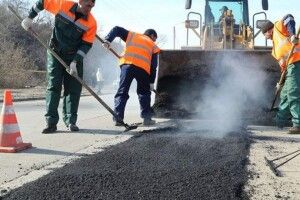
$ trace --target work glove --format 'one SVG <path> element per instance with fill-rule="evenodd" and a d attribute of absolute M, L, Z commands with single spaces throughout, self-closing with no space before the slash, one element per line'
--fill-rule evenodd
<path fill-rule="evenodd" d="M 292 35 L 291 38 L 291 42 L 296 45 L 297 44 L 299 43 L 299 38 L 296 37 L 296 35 Z"/>
<path fill-rule="evenodd" d="M 33 19 L 32 19 L 28 17 L 26 17 L 26 18 L 22 20 L 21 25 L 27 32 L 30 28 L 31 28 L 33 23 Z"/>
<path fill-rule="evenodd" d="M 281 68 L 285 68 L 286 66 L 286 60 L 284 59 L 280 59 L 278 62 L 281 67 Z"/>
<path fill-rule="evenodd" d="M 77 65 L 76 61 L 72 61 L 70 65 L 70 74 L 73 76 L 77 75 L 77 69 L 76 65 Z"/>
<path fill-rule="evenodd" d="M 154 89 L 154 84 L 150 84 L 150 90 L 153 91 Z"/>
<path fill-rule="evenodd" d="M 102 46 L 106 49 L 110 49 L 110 42 L 106 40 L 102 43 Z"/>
<path fill-rule="evenodd" d="M 279 90 L 281 86 L 280 85 L 279 83 L 276 83 L 276 88 L 275 86 L 276 90 Z"/>

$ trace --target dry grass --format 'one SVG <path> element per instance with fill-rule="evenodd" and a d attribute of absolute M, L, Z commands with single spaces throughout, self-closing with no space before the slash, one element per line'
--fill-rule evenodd
<path fill-rule="evenodd" d="M 0 71 L 0 88 L 23 88 L 27 86 L 35 86 L 41 84 L 41 82 L 45 80 L 45 75 L 42 73 L 36 73 L 33 71 L 44 69 L 46 61 L 46 54 L 44 48 L 29 34 L 21 28 L 20 23 L 17 19 L 7 8 L 7 2 L 4 1 L 0 2 Z M 26 4 L 27 0 L 17 0 L 9 3 L 14 4 L 15 8 L 20 14 L 22 17 L 28 11 L 23 8 Z M 35 28 L 42 29 L 41 34 L 43 39 L 50 37 L 51 29 L 51 24 L 44 23 L 44 24 L 39 25 Z"/>

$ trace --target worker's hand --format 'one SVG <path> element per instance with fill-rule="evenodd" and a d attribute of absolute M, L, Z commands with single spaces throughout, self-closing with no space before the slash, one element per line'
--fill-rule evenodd
<path fill-rule="evenodd" d="M 286 67 L 286 60 L 284 59 L 280 59 L 278 62 L 281 67 L 284 68 Z"/>
<path fill-rule="evenodd" d="M 70 74 L 74 76 L 77 75 L 77 69 L 76 65 L 77 65 L 76 61 L 72 61 L 70 65 Z"/>
<path fill-rule="evenodd" d="M 281 87 L 282 86 L 278 83 L 276 83 L 276 87 L 275 87 L 277 91 L 279 91 Z"/>
<path fill-rule="evenodd" d="M 150 90 L 153 91 L 154 89 L 154 84 L 150 84 Z"/>
<path fill-rule="evenodd" d="M 102 43 L 102 46 L 106 49 L 110 49 L 110 42 L 106 40 Z"/>
<path fill-rule="evenodd" d="M 299 43 L 299 38 L 296 37 L 296 35 L 292 35 L 291 38 L 291 42 L 296 45 L 297 44 Z"/>
<path fill-rule="evenodd" d="M 276 93 L 278 92 L 282 92 L 281 91 L 283 87 L 283 83 L 281 86 L 278 82 L 276 85 Z"/>
<path fill-rule="evenodd" d="M 31 18 L 27 17 L 26 18 L 22 20 L 21 26 L 27 31 L 32 27 L 33 21 Z"/>

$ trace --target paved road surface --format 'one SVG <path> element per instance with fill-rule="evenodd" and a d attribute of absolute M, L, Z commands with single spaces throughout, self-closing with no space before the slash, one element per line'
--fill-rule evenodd
<path fill-rule="evenodd" d="M 44 101 L 15 102 L 15 109 L 24 141 L 33 143 L 34 148 L 15 154 L 0 154 L 0 196 L 6 194 L 8 190 L 21 187 L 11 192 L 7 199 L 23 199 L 27 197 L 31 199 L 86 199 L 103 197 L 101 199 L 132 199 L 132 197 L 139 199 L 157 198 L 172 199 L 244 199 L 248 197 L 252 199 L 299 199 L 300 192 L 299 171 L 299 156 L 285 165 L 279 168 L 283 173 L 284 177 L 276 177 L 265 164 L 264 155 L 270 159 L 278 157 L 299 149 L 300 135 L 290 136 L 286 134 L 286 129 L 279 130 L 274 127 L 250 127 L 250 136 L 246 130 L 236 131 L 228 135 L 224 139 L 218 134 L 211 137 L 212 132 L 202 127 L 211 123 L 207 121 L 195 122 L 203 129 L 193 130 L 187 123 L 184 130 L 173 132 L 157 132 L 145 131 L 145 126 L 129 133 L 122 133 L 123 128 L 117 128 L 112 125 L 110 114 L 91 97 L 82 97 L 78 124 L 82 130 L 77 133 L 69 133 L 61 122 L 58 127 L 59 133 L 52 135 L 43 135 L 39 132 L 44 128 Z M 131 123 L 140 121 L 139 116 L 136 96 L 132 96 L 129 101 L 126 122 Z M 112 105 L 113 94 L 101 95 L 105 101 Z M 249 165 L 245 169 L 246 160 L 249 156 Z M 158 129 L 163 123 L 149 129 Z M 251 142 L 249 155 L 249 137 Z M 34 182 L 28 183 L 42 177 Z"/>
<path fill-rule="evenodd" d="M 0 169 L 1 173 L 0 180 L 0 185 L 5 184 L 12 188 L 16 187 L 27 180 L 22 180 L 14 182 L 13 181 L 27 174 L 36 170 L 43 171 L 44 168 L 52 164 L 67 158 L 77 157 L 95 151 L 101 151 L 103 147 L 124 141 L 131 137 L 132 132 L 123 133 L 124 127 L 120 128 L 113 126 L 111 115 L 91 96 L 81 98 L 78 125 L 81 130 L 76 133 L 70 133 L 61 121 L 58 125 L 58 133 L 46 135 L 40 133 L 45 126 L 44 115 L 45 111 L 44 100 L 34 101 L 14 102 L 14 106 L 22 136 L 24 142 L 31 142 L 33 146 L 31 149 L 14 154 L 0 154 Z M 133 94 L 128 103 L 128 109 L 126 123 L 140 122 L 137 104 L 137 98 Z M 113 103 L 113 95 L 110 94 L 101 96 L 111 107 Z M 96 150 L 91 147 L 95 146 Z M 46 172 L 50 171 L 46 169 Z M 43 175 L 45 172 L 41 172 Z M 60 111 L 61 114 L 61 106 Z"/>
<path fill-rule="evenodd" d="M 248 199 L 243 192 L 243 187 L 247 179 L 247 175 L 245 167 L 249 148 L 249 141 L 247 133 L 243 131 L 239 132 L 233 132 L 223 137 L 210 137 L 215 133 L 211 131 L 200 131 L 188 132 L 181 130 L 178 132 L 159 132 L 140 135 L 125 142 L 109 148 L 102 152 L 81 159 L 60 169 L 53 172 L 34 182 L 28 184 L 12 192 L 6 199 L 105 199 L 109 200 L 116 199 Z"/>

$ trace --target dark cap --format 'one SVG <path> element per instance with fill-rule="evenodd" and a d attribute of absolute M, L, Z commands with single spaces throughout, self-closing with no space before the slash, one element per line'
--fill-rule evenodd
<path fill-rule="evenodd" d="M 271 21 L 267 20 L 266 22 L 261 25 L 260 29 L 264 35 L 265 32 L 266 34 L 266 32 L 274 27 L 274 25 Z"/>
<path fill-rule="evenodd" d="M 221 11 L 227 11 L 228 9 L 228 7 L 227 6 L 223 6 L 220 10 Z"/>
<path fill-rule="evenodd" d="M 157 38 L 157 34 L 155 30 L 153 29 L 148 29 L 144 32 L 145 33 L 143 34 L 148 36 L 155 35 L 153 36 Z"/>

